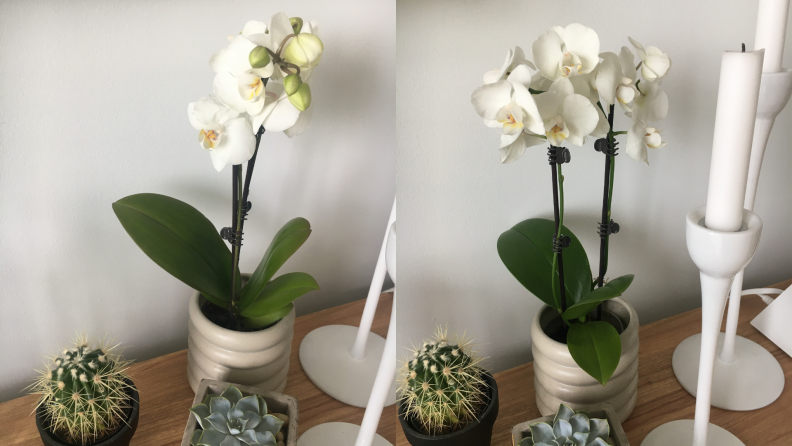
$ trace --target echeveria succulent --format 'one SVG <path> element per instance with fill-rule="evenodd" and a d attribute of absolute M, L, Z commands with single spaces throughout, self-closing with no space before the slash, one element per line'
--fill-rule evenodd
<path fill-rule="evenodd" d="M 610 433 L 607 419 L 590 419 L 586 412 L 577 412 L 562 404 L 556 414 L 552 425 L 545 423 L 538 423 L 530 426 L 531 435 L 521 440 L 518 446 L 609 446 L 608 440 Z"/>
<path fill-rule="evenodd" d="M 263 398 L 257 395 L 243 396 L 239 389 L 230 385 L 221 395 L 209 394 L 202 403 L 190 409 L 197 419 L 201 427 L 194 432 L 191 441 L 192 446 L 233 446 L 252 445 L 277 446 L 276 436 L 284 422 L 272 415 L 267 414 L 267 405 Z"/>

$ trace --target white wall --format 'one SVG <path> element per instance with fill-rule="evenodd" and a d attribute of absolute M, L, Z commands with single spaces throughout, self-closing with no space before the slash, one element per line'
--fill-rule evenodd
<path fill-rule="evenodd" d="M 579 0 L 549 2 L 506 0 L 482 2 L 399 0 L 397 7 L 397 80 L 399 232 L 399 345 L 406 346 L 430 334 L 435 324 L 448 324 L 450 329 L 474 337 L 495 372 L 530 360 L 530 322 L 541 304 L 513 278 L 498 258 L 495 242 L 501 233 L 525 218 L 553 216 L 550 175 L 545 146 L 530 148 L 518 162 L 501 166 L 498 156 L 498 133 L 484 126 L 470 104 L 470 93 L 482 83 L 482 73 L 501 66 L 507 49 L 519 45 L 529 53 L 533 40 L 552 26 L 580 22 L 597 30 L 603 51 L 617 52 L 630 35 L 646 45 L 656 45 L 671 55 L 673 66 L 664 86 L 670 100 L 670 115 L 661 125 L 668 147 L 650 153 L 650 167 L 637 163 L 623 154 L 617 157 L 613 214 L 622 231 L 611 239 L 610 277 L 634 272 L 636 279 L 624 297 L 636 307 L 643 324 L 700 306 L 698 272 L 688 256 L 684 235 L 684 217 L 691 208 L 705 203 L 721 52 L 753 44 L 756 9 L 755 1 L 689 0 L 642 1 L 614 0 L 608 2 Z M 791 112 L 788 107 L 779 117 L 767 151 L 755 209 L 764 221 L 763 241 L 745 276 L 747 287 L 771 284 L 792 277 L 792 187 Z M 596 231 L 601 202 L 604 156 L 594 151 L 592 139 L 584 148 L 571 147 L 572 163 L 563 167 L 566 178 L 566 224 L 583 242 L 595 269 L 598 264 L 598 238 Z M 792 38 L 787 38 L 786 66 L 792 66 Z M 616 128 L 626 131 L 628 118 L 618 115 Z"/>
<path fill-rule="evenodd" d="M 279 226 L 298 215 L 310 220 L 314 234 L 281 271 L 305 271 L 315 276 L 322 289 L 297 300 L 298 313 L 304 314 L 366 297 L 395 191 L 395 93 L 394 89 L 395 3 L 391 1 L 344 0 L 344 5 L 317 0 L 287 1 L 181 1 L 71 2 L 18 0 L 0 4 L 0 264 L 0 402 L 18 396 L 45 354 L 51 354 L 80 330 L 99 337 L 105 334 L 127 345 L 127 357 L 141 360 L 186 348 L 188 288 L 147 259 L 127 235 L 111 210 L 111 202 L 135 192 L 157 192 L 175 197 L 196 206 L 219 227 L 230 225 L 230 168 L 217 174 L 187 119 L 187 103 L 211 93 L 213 73 L 207 63 L 212 53 L 227 44 L 226 36 L 239 32 L 247 19 L 267 20 L 278 11 L 319 21 L 326 54 L 312 81 L 314 120 L 306 133 L 291 140 L 281 134 L 265 134 L 249 196 L 253 205 L 247 225 L 240 269 L 252 272 Z"/>

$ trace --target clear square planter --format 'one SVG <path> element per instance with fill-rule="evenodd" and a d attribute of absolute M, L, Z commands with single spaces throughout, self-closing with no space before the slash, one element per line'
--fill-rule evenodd
<path fill-rule="evenodd" d="M 284 424 L 281 430 L 284 435 L 283 443 L 287 446 L 297 446 L 298 420 L 298 402 L 295 397 L 248 386 L 214 380 L 203 379 L 199 384 L 194 401 L 191 407 L 202 403 L 208 393 L 220 394 L 231 385 L 238 388 L 244 396 L 255 395 L 261 396 L 266 401 L 269 412 L 284 414 L 289 417 L 288 425 Z M 186 412 L 189 417 L 182 441 L 180 446 L 189 446 L 193 433 L 200 426 L 192 413 Z"/>
<path fill-rule="evenodd" d="M 613 446 L 630 446 L 618 416 L 612 405 L 605 403 L 592 406 L 585 407 L 577 410 L 584 410 L 590 413 L 593 418 L 607 419 L 610 427 L 610 438 L 609 442 Z M 525 438 L 530 435 L 530 426 L 538 423 L 545 422 L 552 425 L 555 414 L 540 418 L 521 423 L 513 427 L 512 432 L 513 445 L 516 446 Z"/>

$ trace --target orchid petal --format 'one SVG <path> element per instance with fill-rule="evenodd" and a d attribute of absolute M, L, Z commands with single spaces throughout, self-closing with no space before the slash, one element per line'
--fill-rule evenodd
<path fill-rule="evenodd" d="M 514 68 L 508 76 L 507 79 L 510 83 L 515 84 L 521 84 L 527 86 L 531 84 L 532 74 L 528 65 L 524 64 L 520 64 Z"/>
<path fill-rule="evenodd" d="M 641 161 L 648 165 L 648 159 L 646 147 L 644 142 L 645 130 L 645 126 L 639 122 L 635 122 L 630 128 L 627 133 L 626 152 L 631 158 L 637 161 Z"/>
<path fill-rule="evenodd" d="M 566 97 L 575 93 L 574 87 L 572 83 L 568 78 L 563 77 L 555 80 L 548 91 L 553 92 L 559 93 L 562 97 Z"/>
<path fill-rule="evenodd" d="M 623 76 L 628 78 L 634 83 L 636 80 L 636 72 L 635 67 L 636 65 L 633 53 L 627 46 L 623 46 L 619 54 L 619 59 L 622 69 Z"/>
<path fill-rule="evenodd" d="M 290 138 L 302 134 L 306 129 L 311 122 L 313 113 L 314 107 L 310 107 L 301 113 L 296 123 L 291 127 L 285 130 L 284 129 L 284 134 Z"/>
<path fill-rule="evenodd" d="M 599 62 L 600 42 L 597 33 L 592 29 L 583 25 L 575 23 L 569 25 L 564 29 L 563 40 L 568 51 L 578 56 L 582 62 L 581 74 L 589 73 L 594 70 Z"/>
<path fill-rule="evenodd" d="M 471 102 L 475 110 L 482 118 L 491 120 L 496 118 L 498 112 L 504 105 L 508 104 L 511 100 L 512 85 L 506 79 L 492 84 L 487 84 L 475 89 L 471 97 Z"/>
<path fill-rule="evenodd" d="M 525 111 L 526 115 L 521 117 L 521 120 L 525 128 L 530 131 L 537 134 L 542 134 L 544 131 L 544 126 L 541 114 L 540 114 L 535 100 L 526 87 L 521 84 L 513 84 L 514 94 L 514 101 Z"/>
<path fill-rule="evenodd" d="M 562 48 L 564 42 L 561 36 L 555 31 L 551 29 L 540 36 L 532 45 L 533 57 L 535 65 L 546 79 L 554 80 L 561 76 L 560 67 L 563 55 Z"/>
<path fill-rule="evenodd" d="M 581 95 L 573 94 L 564 99 L 562 116 L 570 131 L 569 140 L 572 144 L 580 146 L 584 144 L 587 136 L 596 128 L 599 121 L 599 116 L 595 106 L 586 98 Z"/>
<path fill-rule="evenodd" d="M 271 24 L 269 30 L 272 37 L 272 43 L 273 47 L 269 48 L 277 53 L 278 48 L 283 42 L 286 37 L 294 32 L 288 17 L 284 12 L 274 14 L 271 20 Z"/>
<path fill-rule="evenodd" d="M 596 88 L 603 102 L 607 105 L 611 105 L 615 104 L 615 99 L 616 91 L 623 77 L 622 68 L 618 56 L 614 53 L 610 52 L 606 52 L 599 55 L 604 59 L 598 68 L 595 81 Z"/>
<path fill-rule="evenodd" d="M 254 34 L 263 34 L 267 33 L 268 28 L 266 24 L 260 21 L 250 20 L 244 26 L 241 32 L 243 36 L 247 37 Z"/>
<path fill-rule="evenodd" d="M 610 125 L 607 117 L 604 113 L 599 107 L 594 107 L 597 111 L 599 116 L 599 120 L 597 125 L 595 129 L 591 132 L 591 136 L 598 138 L 602 138 L 606 137 L 610 129 Z"/>
<path fill-rule="evenodd" d="M 284 131 L 294 126 L 297 122 L 301 113 L 299 110 L 293 106 L 284 92 L 275 103 L 275 105 L 271 112 L 265 117 L 261 125 L 269 132 L 279 132 Z"/>
<path fill-rule="evenodd" d="M 514 161 L 520 158 L 524 153 L 526 149 L 525 139 L 523 137 L 521 133 L 514 135 L 502 135 L 501 139 L 500 156 L 501 163 L 506 164 Z"/>

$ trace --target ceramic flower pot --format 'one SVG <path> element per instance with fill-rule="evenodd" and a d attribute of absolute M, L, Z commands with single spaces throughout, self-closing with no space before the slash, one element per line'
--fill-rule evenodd
<path fill-rule="evenodd" d="M 268 412 L 274 414 L 283 420 L 282 415 L 287 417 L 286 421 L 279 432 L 283 437 L 278 437 L 278 445 L 297 446 L 298 420 L 298 402 L 295 397 L 248 386 L 215 380 L 204 379 L 199 383 L 193 403 L 191 407 L 201 404 L 208 393 L 219 395 L 230 386 L 234 386 L 240 390 L 243 396 L 258 395 L 264 399 L 267 405 Z M 192 413 L 187 412 L 188 420 L 181 445 L 190 446 L 190 441 L 195 430 L 200 427 L 195 417 Z"/>
<path fill-rule="evenodd" d="M 226 329 L 215 324 L 204 315 L 201 309 L 204 299 L 198 292 L 194 292 L 189 303 L 188 370 L 188 378 L 191 388 L 196 392 L 202 379 L 210 379 L 237 383 L 275 392 L 282 392 L 286 385 L 296 315 L 294 308 L 289 314 L 272 326 L 259 331 L 243 332 Z"/>
<path fill-rule="evenodd" d="M 127 417 L 115 433 L 109 437 L 95 443 L 90 444 L 89 446 L 128 446 L 137 428 L 140 416 L 139 397 L 139 393 L 131 380 L 127 382 L 131 385 L 128 394 L 131 400 L 131 407 L 126 410 Z M 48 429 L 49 421 L 43 407 L 39 407 L 36 411 L 36 424 L 41 438 L 44 445 L 49 446 L 72 446 L 72 444 L 61 439 Z"/>
<path fill-rule="evenodd" d="M 545 333 L 545 329 L 552 320 L 558 316 L 558 312 L 550 307 L 544 306 L 536 315 L 531 326 L 533 363 L 535 377 L 536 403 L 543 416 L 553 415 L 562 403 L 574 409 L 605 403 L 612 404 L 621 422 L 627 419 L 634 409 L 637 399 L 639 331 L 638 317 L 633 307 L 623 300 L 616 298 L 604 303 L 603 310 L 622 326 L 621 337 L 622 354 L 617 369 L 604 387 L 579 367 L 573 359 L 566 344 L 555 341 Z"/>
<path fill-rule="evenodd" d="M 610 427 L 610 433 L 609 444 L 616 446 L 630 446 L 618 416 L 610 404 L 605 403 L 596 406 L 586 407 L 585 410 L 590 413 L 593 418 L 607 419 Z M 525 438 L 530 435 L 530 426 L 539 423 L 547 423 L 552 425 L 555 414 L 521 423 L 513 427 L 512 432 L 513 445 L 517 445 Z"/>
<path fill-rule="evenodd" d="M 490 402 L 477 421 L 456 432 L 444 435 L 432 436 L 424 434 L 413 428 L 411 421 L 405 418 L 405 410 L 403 405 L 399 404 L 399 420 L 408 441 L 412 446 L 490 446 L 493 426 L 498 415 L 499 407 L 499 401 L 497 383 L 489 372 L 485 372 L 484 378 L 489 388 L 488 394 Z"/>

